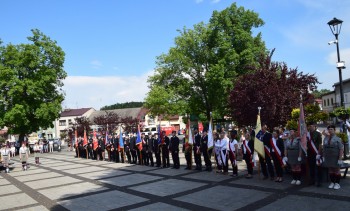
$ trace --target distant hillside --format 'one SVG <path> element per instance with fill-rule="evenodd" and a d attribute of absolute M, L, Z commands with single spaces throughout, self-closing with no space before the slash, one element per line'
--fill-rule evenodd
<path fill-rule="evenodd" d="M 100 110 L 110 110 L 114 109 L 131 108 L 136 108 L 141 107 L 143 106 L 143 102 L 128 102 L 124 103 L 118 103 L 111 105 L 102 107 Z"/>

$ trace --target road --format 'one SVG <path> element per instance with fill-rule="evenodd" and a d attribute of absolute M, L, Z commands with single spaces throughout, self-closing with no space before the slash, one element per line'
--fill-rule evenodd
<path fill-rule="evenodd" d="M 50 154 L 44 154 L 41 159 L 41 166 L 32 166 L 27 172 L 21 171 L 18 161 L 14 170 L 8 174 L 1 172 L 0 177 L 0 210 L 7 210 L 237 210 L 350 210 L 350 180 L 349 176 L 341 181 L 341 190 L 327 189 L 328 183 L 323 183 L 322 187 L 306 186 L 290 186 L 290 176 L 286 175 L 283 183 L 278 183 L 268 180 L 262 180 L 255 171 L 254 179 L 245 179 L 244 174 L 246 173 L 244 163 L 239 162 L 239 177 L 235 178 L 213 172 L 200 172 L 193 170 L 184 170 L 184 165 L 179 169 L 162 169 L 151 167 L 74 158 L 74 153 L 64 150 Z M 184 164 L 183 153 L 180 164 Z M 34 158 L 30 157 L 29 162 L 33 163 Z"/>

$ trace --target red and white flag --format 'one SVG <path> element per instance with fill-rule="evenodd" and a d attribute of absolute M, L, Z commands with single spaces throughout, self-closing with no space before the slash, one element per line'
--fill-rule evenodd
<path fill-rule="evenodd" d="M 307 153 L 307 127 L 305 121 L 305 117 L 304 112 L 303 105 L 304 104 L 300 103 L 300 113 L 298 125 L 298 133 L 300 137 L 301 141 L 301 146 L 304 152 Z"/>

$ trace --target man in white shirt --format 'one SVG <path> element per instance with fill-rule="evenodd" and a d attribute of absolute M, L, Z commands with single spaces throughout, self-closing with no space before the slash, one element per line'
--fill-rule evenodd
<path fill-rule="evenodd" d="M 53 145 L 54 143 L 52 139 L 50 139 L 49 142 L 49 152 L 53 152 Z"/>

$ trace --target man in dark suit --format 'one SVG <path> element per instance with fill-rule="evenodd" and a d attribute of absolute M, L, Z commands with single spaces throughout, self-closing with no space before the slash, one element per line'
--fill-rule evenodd
<path fill-rule="evenodd" d="M 179 145 L 180 141 L 178 137 L 176 135 L 176 131 L 172 131 L 172 136 L 170 140 L 170 146 L 169 148 L 172 154 L 173 164 L 173 168 L 178 169 L 180 168 L 179 153 Z"/>
<path fill-rule="evenodd" d="M 198 130 L 196 127 L 194 130 L 194 147 L 193 149 L 195 162 L 196 166 L 196 170 L 200 170 L 201 172 L 202 168 L 201 151 L 200 147 L 201 145 L 201 136 L 198 132 Z"/>

